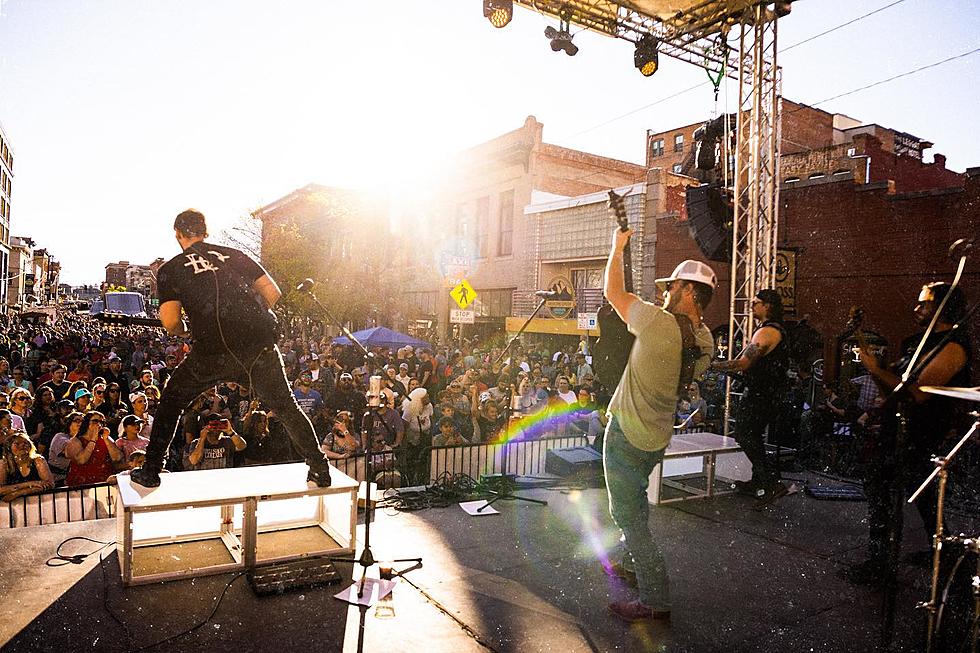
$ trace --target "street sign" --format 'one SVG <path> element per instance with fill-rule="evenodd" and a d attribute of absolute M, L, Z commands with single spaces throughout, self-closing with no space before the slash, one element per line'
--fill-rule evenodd
<path fill-rule="evenodd" d="M 577 316 L 577 328 L 580 330 L 595 330 L 597 327 L 597 313 L 579 313 Z"/>
<path fill-rule="evenodd" d="M 466 309 L 475 299 L 477 294 L 467 280 L 463 279 L 450 292 L 451 297 L 455 300 L 460 309 Z"/>
<path fill-rule="evenodd" d="M 475 324 L 475 311 L 471 310 L 455 309 L 450 309 L 450 323 L 459 324 Z"/>

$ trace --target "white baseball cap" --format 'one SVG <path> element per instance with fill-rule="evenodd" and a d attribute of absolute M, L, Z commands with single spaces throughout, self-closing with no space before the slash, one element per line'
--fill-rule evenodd
<path fill-rule="evenodd" d="M 716 275 L 708 265 L 700 261 L 688 259 L 677 265 L 670 277 L 655 279 L 655 283 L 659 290 L 664 291 L 669 283 L 676 280 L 685 280 L 703 283 L 714 289 L 717 283 Z"/>

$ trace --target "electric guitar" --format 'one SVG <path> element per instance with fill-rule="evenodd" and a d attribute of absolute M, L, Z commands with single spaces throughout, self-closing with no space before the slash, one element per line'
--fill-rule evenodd
<path fill-rule="evenodd" d="M 635 338 L 628 330 L 625 322 L 616 312 L 607 299 L 598 311 L 597 321 L 600 331 L 600 337 L 594 345 L 592 366 L 598 379 L 611 391 L 619 384 L 626 366 Z M 609 207 L 614 214 L 621 231 L 627 231 L 629 227 L 623 196 L 609 190 Z M 633 293 L 632 267 L 629 241 L 627 243 L 623 255 L 625 289 L 628 293 Z"/>

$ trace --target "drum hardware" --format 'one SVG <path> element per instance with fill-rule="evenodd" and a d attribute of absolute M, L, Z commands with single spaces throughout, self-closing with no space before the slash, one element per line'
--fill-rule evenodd
<path fill-rule="evenodd" d="M 967 432 L 945 456 L 933 456 L 931 460 L 936 467 L 907 501 L 912 504 L 938 476 L 937 510 L 936 529 L 933 539 L 933 559 L 929 601 L 918 603 L 916 607 L 928 611 L 926 653 L 931 653 L 934 646 L 942 607 L 939 600 L 939 586 L 941 554 L 944 542 L 954 541 L 961 542 L 970 542 L 970 546 L 977 547 L 976 539 L 943 537 L 943 514 L 949 464 L 980 427 L 980 420 L 976 420 Z M 978 575 L 974 579 L 975 611 L 972 630 L 972 652 L 977 653 L 977 629 L 980 612 L 980 562 L 978 562 Z M 929 393 L 956 397 L 950 391 L 969 391 L 978 395 L 976 401 L 980 401 L 980 391 L 972 388 L 948 388 L 923 385 L 922 390 Z"/>

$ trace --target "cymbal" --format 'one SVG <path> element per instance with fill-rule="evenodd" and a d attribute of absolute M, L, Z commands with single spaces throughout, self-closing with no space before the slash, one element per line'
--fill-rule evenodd
<path fill-rule="evenodd" d="M 920 390 L 926 393 L 947 396 L 971 401 L 980 402 L 980 386 L 974 387 L 954 387 L 932 386 L 920 386 Z"/>

